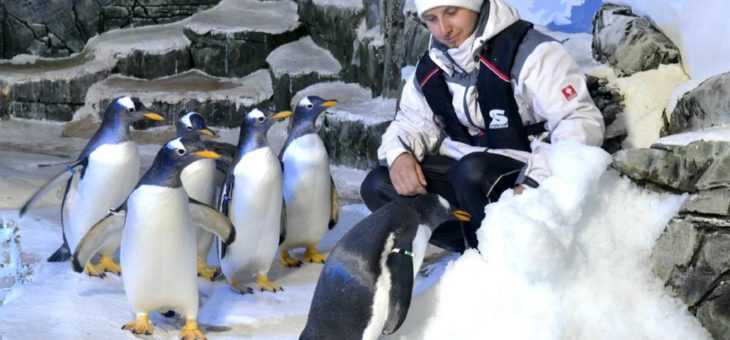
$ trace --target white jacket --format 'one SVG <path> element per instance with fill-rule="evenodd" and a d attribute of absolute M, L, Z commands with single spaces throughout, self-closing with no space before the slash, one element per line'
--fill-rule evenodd
<path fill-rule="evenodd" d="M 516 101 L 524 125 L 546 121 L 549 132 L 549 139 L 553 143 L 565 140 L 575 140 L 585 144 L 599 146 L 603 141 L 605 129 L 601 112 L 596 107 L 587 89 L 584 73 L 561 44 L 534 30 L 530 30 L 520 46 L 510 75 Z M 471 152 L 484 152 L 486 148 L 472 146 L 451 140 L 434 120 L 434 116 L 417 83 L 414 72 L 402 91 L 399 110 L 383 136 L 377 153 L 381 163 L 390 167 L 395 158 L 404 152 L 411 152 L 420 161 L 428 154 L 438 154 L 457 159 Z M 472 56 L 481 52 L 483 43 L 519 19 L 517 11 L 501 0 L 491 0 L 486 24 L 482 32 L 477 31 L 458 48 L 444 50 L 432 37 L 429 49 L 430 58 L 449 76 L 456 72 L 477 72 L 479 65 Z M 452 96 L 452 101 L 459 120 L 474 135 L 485 129 L 483 117 L 476 96 L 475 84 L 467 85 L 446 81 Z M 531 140 L 532 153 L 507 149 L 492 149 L 486 151 L 505 155 L 526 163 L 522 176 L 526 176 L 539 183 L 551 174 L 546 157 L 550 144 L 543 141 L 545 136 L 540 136 Z M 457 67 L 443 54 L 448 52 Z"/>

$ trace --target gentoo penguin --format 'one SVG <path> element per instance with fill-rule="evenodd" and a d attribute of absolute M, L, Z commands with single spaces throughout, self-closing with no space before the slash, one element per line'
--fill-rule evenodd
<path fill-rule="evenodd" d="M 336 225 L 339 212 L 336 190 L 330 174 L 328 154 L 323 142 L 316 132 L 315 123 L 319 115 L 327 108 L 336 104 L 335 100 L 325 100 L 316 96 L 309 96 L 301 99 L 297 105 L 290 122 L 289 135 L 280 153 L 279 157 L 283 164 L 283 188 L 286 207 L 287 227 L 287 234 L 280 248 L 280 261 L 282 265 L 290 267 L 301 265 L 301 262 L 289 256 L 289 249 L 297 247 L 306 247 L 303 260 L 311 262 L 325 263 L 326 257 L 318 253 L 317 246 L 326 231 Z"/>
<path fill-rule="evenodd" d="M 273 123 L 291 116 L 291 111 L 273 113 L 254 109 L 241 120 L 238 154 L 232 166 L 231 177 L 227 186 L 227 196 L 231 198 L 227 208 L 229 218 L 235 227 L 238 241 L 225 248 L 225 255 L 220 258 L 221 268 L 232 289 L 243 294 L 251 291 L 250 288 L 241 285 L 239 277 L 243 274 L 245 278 L 255 276 L 258 290 L 275 292 L 283 289 L 269 280 L 267 274 L 279 244 L 280 238 L 285 232 L 281 164 L 276 155 L 269 146 L 266 135 Z"/>
<path fill-rule="evenodd" d="M 377 339 L 382 334 L 391 334 L 398 329 L 406 317 L 410 303 L 414 279 L 423 260 L 427 244 L 433 230 L 442 223 L 454 217 L 463 221 L 469 220 L 469 215 L 461 210 L 453 210 L 445 199 L 435 194 L 430 193 L 410 198 L 404 198 L 388 203 L 360 222 L 344 235 L 332 250 L 319 278 L 310 308 L 306 325 L 300 337 L 305 340 L 352 339 Z"/>
<path fill-rule="evenodd" d="M 217 174 L 216 161 L 212 159 L 199 159 L 185 167 L 181 174 L 182 183 L 190 198 L 210 206 L 216 206 L 216 201 L 217 187 L 215 183 Z M 193 140 L 201 140 L 200 136 L 204 135 L 212 138 L 215 134 L 207 125 L 203 116 L 196 112 L 188 112 L 181 115 L 176 124 L 177 137 Z M 197 252 L 197 261 L 198 275 L 207 279 L 213 280 L 216 270 L 207 266 L 207 259 L 213 240 L 213 234 L 207 231 L 203 228 L 196 228 Z"/>
<path fill-rule="evenodd" d="M 121 327 L 137 334 L 152 334 L 152 326 L 147 315 L 153 311 L 174 311 L 186 316 L 186 323 L 182 333 L 182 339 L 206 339 L 197 326 L 198 297 L 195 241 L 195 233 L 188 219 L 204 217 L 210 229 L 229 244 L 235 237 L 235 231 L 227 218 L 212 208 L 200 203 L 189 204 L 189 198 L 182 186 L 180 175 L 183 168 L 195 160 L 202 158 L 217 158 L 218 154 L 205 150 L 203 142 L 177 138 L 166 143 L 158 153 L 151 167 L 143 176 L 128 198 L 125 205 L 110 213 L 87 233 L 74 251 L 72 264 L 75 271 L 80 272 L 83 265 L 103 243 L 110 239 L 116 239 L 121 233 L 121 263 L 124 273 L 122 277 L 127 298 L 137 318 Z"/>
<path fill-rule="evenodd" d="M 74 249 L 85 233 L 97 222 L 108 214 L 109 210 L 119 207 L 133 189 L 140 176 L 140 162 L 137 145 L 131 138 L 129 126 L 134 122 L 146 118 L 154 120 L 164 120 L 163 116 L 150 112 L 138 99 L 125 96 L 113 100 L 106 108 L 101 125 L 73 164 L 52 179 L 37 191 L 21 209 L 20 216 L 45 193 L 67 179 L 61 206 L 61 212 L 64 243 L 47 261 L 58 262 L 67 260 L 71 254 L 69 249 Z M 86 269 L 89 275 L 103 277 L 105 271 L 119 273 L 120 269 L 111 257 L 119 244 L 109 244 L 102 249 L 100 263 L 96 266 L 89 264 Z"/>

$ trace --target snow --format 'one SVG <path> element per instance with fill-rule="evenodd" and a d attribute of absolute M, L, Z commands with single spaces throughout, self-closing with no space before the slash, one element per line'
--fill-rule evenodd
<path fill-rule="evenodd" d="M 274 74 L 275 77 L 279 77 L 285 74 L 292 76 L 298 76 L 313 73 L 321 75 L 337 75 L 343 67 L 333 56 L 330 51 L 322 48 L 315 44 L 311 37 L 307 36 L 296 41 L 278 47 L 267 56 L 266 60 Z"/>
<path fill-rule="evenodd" d="M 478 233 L 481 254 L 473 249 L 447 265 L 443 278 L 434 286 L 416 297 L 405 324 L 393 338 L 416 339 L 711 339 L 681 301 L 666 294 L 662 282 L 651 272 L 649 259 L 653 245 L 671 217 L 677 212 L 685 197 L 652 193 L 641 189 L 612 170 L 605 171 L 611 156 L 597 148 L 562 142 L 551 149 L 549 160 L 554 174 L 540 187 L 516 196 L 510 191 L 505 192 L 499 201 L 486 207 L 486 216 Z"/>
<path fill-rule="evenodd" d="M 730 11 L 730 2 L 723 0 L 709 0 L 700 2 L 688 0 L 660 1 L 632 0 L 618 0 L 613 2 L 631 6 L 633 11 L 638 15 L 648 16 L 654 24 L 679 47 L 682 61 L 687 71 L 693 79 L 702 80 L 712 76 L 730 71 L 730 60 L 726 57 L 730 52 L 730 25 L 727 25 L 727 15 Z"/>
<path fill-rule="evenodd" d="M 726 142 L 730 142 L 730 126 L 720 126 L 718 127 L 713 127 L 697 131 L 687 132 L 666 136 L 656 140 L 654 144 L 673 145 L 686 145 L 699 140 Z"/>
<path fill-rule="evenodd" d="M 357 41 L 363 41 L 367 39 L 370 39 L 369 45 L 375 47 L 380 47 L 384 45 L 384 36 L 381 31 L 379 25 L 376 25 L 369 29 L 367 29 L 367 25 L 366 20 L 362 20 L 360 24 L 357 29 L 356 33 Z"/>
<path fill-rule="evenodd" d="M 346 83 L 338 81 L 315 84 L 304 89 L 295 94 L 291 102 L 292 108 L 303 96 L 313 95 L 317 95 L 327 99 L 332 99 L 337 100 L 337 105 L 327 109 L 330 113 L 327 117 L 353 121 L 361 121 L 367 124 L 374 124 L 392 120 L 396 111 L 396 103 L 395 99 L 382 97 L 372 98 L 371 90 L 354 83 Z"/>
<path fill-rule="evenodd" d="M 89 90 L 86 97 L 86 105 L 82 108 L 83 112 L 77 112 L 74 119 L 79 119 L 83 116 L 97 112 L 101 109 L 96 107 L 101 99 L 115 97 L 122 93 L 139 98 L 146 105 L 150 105 L 154 102 L 162 102 L 175 103 L 185 100 L 195 99 L 199 102 L 227 100 L 245 106 L 251 106 L 256 105 L 270 98 L 273 94 L 272 81 L 268 70 L 259 70 L 241 78 L 223 78 L 208 75 L 198 70 L 193 69 L 176 75 L 148 80 L 116 75 L 112 76 L 101 82 L 94 84 Z"/>
<path fill-rule="evenodd" d="M 288 0 L 270 1 L 246 0 L 223 0 L 214 8 L 195 14 L 185 24 L 185 28 L 199 35 L 214 34 L 224 34 L 228 35 L 243 32 L 257 32 L 273 34 L 279 34 L 293 30 L 300 26 L 296 3 Z"/>
<path fill-rule="evenodd" d="M 593 69 L 591 73 L 596 76 L 607 78 L 610 86 L 617 87 L 624 97 L 625 111 L 617 116 L 617 123 L 623 124 L 622 128 L 628 129 L 628 136 L 623 143 L 623 148 L 635 148 L 648 147 L 659 137 L 662 126 L 662 115 L 670 104 L 670 98 L 674 97 L 675 89 L 681 84 L 685 83 L 688 79 L 682 68 L 677 64 L 670 65 L 660 65 L 658 69 L 640 72 L 636 73 L 629 77 L 616 77 L 613 71 L 607 67 Z"/>

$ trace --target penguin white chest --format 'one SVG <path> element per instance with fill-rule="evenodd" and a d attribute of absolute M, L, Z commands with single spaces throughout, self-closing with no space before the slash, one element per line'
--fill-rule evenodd
<path fill-rule="evenodd" d="M 125 291 L 132 307 L 138 312 L 146 312 L 163 308 L 175 309 L 189 316 L 197 314 L 198 305 L 196 280 L 197 276 L 195 239 L 192 228 L 188 222 L 189 216 L 187 194 L 182 187 L 174 188 L 149 185 L 142 185 L 131 194 L 127 202 L 128 210 L 122 238 L 121 263 L 124 273 L 123 278 Z"/>
<path fill-rule="evenodd" d="M 242 269 L 263 273 L 267 272 L 274 257 L 277 249 L 281 225 L 281 212 L 283 203 L 281 166 L 276 156 L 269 147 L 263 147 L 245 154 L 236 165 L 234 169 L 234 188 L 232 193 L 230 218 L 236 229 L 237 241 L 229 246 L 226 257 L 222 259 L 222 268 L 227 277 Z"/>
<path fill-rule="evenodd" d="M 316 245 L 326 231 L 330 216 L 331 206 L 330 190 L 331 186 L 328 156 L 322 140 L 315 134 L 307 134 L 296 139 L 289 144 L 282 158 L 284 165 L 284 197 L 286 202 L 287 216 L 287 234 L 285 245 L 291 247 L 307 245 Z"/>
<path fill-rule="evenodd" d="M 134 187 L 139 179 L 140 162 L 136 143 L 130 141 L 118 144 L 106 144 L 99 147 L 90 154 L 84 175 L 77 185 L 72 205 L 69 212 L 69 220 L 66 237 L 70 247 L 74 249 L 80 240 L 93 225 L 104 217 L 110 209 L 117 208 L 123 203 Z"/>
<path fill-rule="evenodd" d="M 215 202 L 216 186 L 215 188 L 216 165 L 214 160 L 210 159 L 198 159 L 184 168 L 181 174 L 181 179 L 184 187 L 190 197 L 198 201 L 212 206 Z"/>

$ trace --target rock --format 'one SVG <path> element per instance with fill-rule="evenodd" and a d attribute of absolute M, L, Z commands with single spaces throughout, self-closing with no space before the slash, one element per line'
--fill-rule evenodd
<path fill-rule="evenodd" d="M 697 141 L 685 146 L 654 145 L 651 149 L 639 149 L 621 150 L 615 154 L 612 167 L 641 184 L 651 183 L 672 191 L 687 192 L 694 192 L 698 190 L 697 184 L 706 172 L 717 162 L 725 163 L 724 159 L 730 156 L 730 142 L 715 142 Z M 711 173 L 700 184 L 704 189 L 712 185 L 705 183 L 714 183 L 724 178 L 717 169 L 724 169 L 723 165 L 715 165 Z"/>
<path fill-rule="evenodd" d="M 702 304 L 697 310 L 696 315 L 701 324 L 711 333 L 714 339 L 721 340 L 726 340 L 730 339 L 730 281 L 724 280 L 708 298 L 706 303 Z"/>
<path fill-rule="evenodd" d="M 151 80 L 147 80 L 114 75 L 93 86 L 89 89 L 83 115 L 100 114 L 109 102 L 119 93 L 137 97 L 149 108 L 166 116 L 166 125 L 172 125 L 180 111 L 190 107 L 197 107 L 196 111 L 205 117 L 208 124 L 214 126 L 238 127 L 242 117 L 254 107 L 270 106 L 273 93 L 271 78 L 267 70 L 259 70 L 245 77 L 231 79 L 214 77 L 197 70 L 191 70 L 177 75 Z M 146 128 L 143 124 L 134 126 L 139 129 Z"/>
<path fill-rule="evenodd" d="M 298 12 L 302 22 L 307 28 L 313 40 L 320 46 L 332 52 L 333 56 L 343 65 L 349 65 L 353 59 L 353 41 L 355 41 L 357 28 L 365 14 L 362 0 L 300 0 Z"/>
<path fill-rule="evenodd" d="M 637 72 L 655 69 L 661 64 L 669 64 L 678 63 L 680 54 L 676 46 L 662 33 L 655 28 L 648 19 L 636 16 L 629 7 L 613 5 L 605 2 L 599 11 L 595 14 L 593 23 L 593 55 L 596 60 L 609 64 L 614 67 L 620 76 L 628 76 Z"/>
<path fill-rule="evenodd" d="M 730 123 L 730 99 L 730 73 L 723 74 L 714 76 L 701 83 L 698 87 L 683 95 L 670 115 L 668 124 L 666 124 L 662 132 L 662 136 L 691 131 L 695 131 L 706 128 L 724 125 Z"/>
<path fill-rule="evenodd" d="M 385 51 L 383 36 L 379 26 L 377 26 L 367 29 L 366 21 L 361 21 L 357 34 L 355 42 L 355 49 L 351 68 L 347 73 L 348 75 L 347 80 L 356 81 L 362 86 L 370 88 L 374 95 L 380 95 L 383 91 L 383 78 Z"/>
<path fill-rule="evenodd" d="M 297 41 L 283 45 L 274 50 L 266 59 L 274 82 L 274 104 L 280 108 L 288 108 L 293 95 L 297 92 L 313 84 L 324 81 L 336 80 L 342 68 L 339 62 L 334 58 L 330 52 L 316 45 L 311 38 L 307 36 Z"/>
<path fill-rule="evenodd" d="M 726 188 L 712 190 L 701 191 L 696 194 L 691 195 L 684 203 L 680 210 L 680 213 L 693 213 L 707 215 L 730 216 L 730 190 Z"/>
<path fill-rule="evenodd" d="M 292 104 L 297 102 L 302 97 L 308 95 L 316 95 L 328 99 L 334 99 L 338 101 L 337 105 L 327 109 L 319 133 L 328 149 L 331 163 L 363 169 L 368 169 L 380 164 L 377 158 L 377 149 L 381 142 L 381 137 L 395 113 L 395 100 L 382 98 L 371 98 L 372 92 L 356 84 L 347 84 L 340 82 L 330 82 L 313 85 L 297 93 L 292 100 Z"/>
<path fill-rule="evenodd" d="M 184 33 L 191 42 L 193 66 L 215 76 L 240 77 L 266 67 L 266 58 L 273 50 L 282 45 L 298 39 L 301 35 L 296 3 L 288 0 L 269 1 L 243 0 L 236 2 L 226 2 L 212 9 L 197 14 L 184 24 Z"/>
<path fill-rule="evenodd" d="M 661 280 L 667 281 L 671 278 L 676 268 L 686 267 L 691 261 L 698 248 L 700 239 L 700 235 L 698 231 L 692 223 L 681 219 L 673 219 L 656 242 L 652 252 L 651 258 L 654 271 Z"/>
<path fill-rule="evenodd" d="M 162 53 L 150 53 L 146 51 L 135 49 L 128 55 L 120 59 L 114 72 L 133 77 L 147 79 L 152 79 L 172 75 L 186 71 L 192 68 L 192 58 L 188 47 L 183 47 Z"/>

